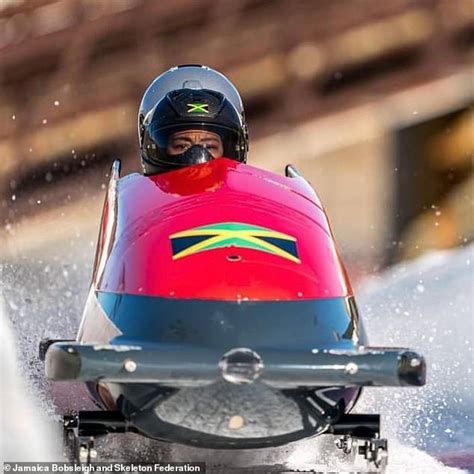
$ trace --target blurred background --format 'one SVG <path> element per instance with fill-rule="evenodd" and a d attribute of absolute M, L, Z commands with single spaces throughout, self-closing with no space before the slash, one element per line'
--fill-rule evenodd
<path fill-rule="evenodd" d="M 335 235 L 351 276 L 355 280 L 395 262 L 416 257 L 429 249 L 459 247 L 474 239 L 473 189 L 474 111 L 473 107 L 474 5 L 471 0 L 229 0 L 0 0 L 0 261 L 74 253 L 92 259 L 109 168 L 114 158 L 123 160 L 123 173 L 139 171 L 136 114 L 142 94 L 154 77 L 176 64 L 206 64 L 228 75 L 243 95 L 250 131 L 249 163 L 282 173 L 286 162 L 295 164 L 315 187 L 328 211 Z"/>

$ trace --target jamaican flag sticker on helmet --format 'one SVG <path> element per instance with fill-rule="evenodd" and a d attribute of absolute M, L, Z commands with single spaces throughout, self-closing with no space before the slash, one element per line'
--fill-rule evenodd
<path fill-rule="evenodd" d="M 190 113 L 204 113 L 208 114 L 209 110 L 208 109 L 209 105 L 205 103 L 189 103 L 187 104 L 188 108 L 187 112 Z"/>
<path fill-rule="evenodd" d="M 248 248 L 273 254 L 292 261 L 296 263 L 301 263 L 298 255 L 296 238 L 291 236 L 268 228 L 235 222 L 225 222 L 197 227 L 179 232 L 170 236 L 173 258 L 174 260 L 189 256 L 200 252 L 219 248 L 232 247 Z"/>

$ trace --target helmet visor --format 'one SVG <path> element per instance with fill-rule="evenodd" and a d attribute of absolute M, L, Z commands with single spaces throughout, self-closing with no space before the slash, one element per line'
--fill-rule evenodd
<path fill-rule="evenodd" d="M 192 147 L 197 145 L 206 149 L 213 158 L 217 158 L 224 157 L 239 160 L 239 137 L 236 131 L 221 125 L 207 124 L 190 124 L 176 125 L 165 127 L 153 127 L 153 122 L 149 129 L 149 133 L 145 134 L 145 146 L 148 157 L 153 161 L 171 163 L 176 160 L 180 161 L 180 157 L 188 150 Z"/>

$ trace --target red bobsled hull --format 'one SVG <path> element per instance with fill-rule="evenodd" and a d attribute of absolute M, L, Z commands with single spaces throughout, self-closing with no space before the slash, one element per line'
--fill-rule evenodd
<path fill-rule="evenodd" d="M 364 385 L 424 385 L 426 364 L 421 356 L 407 349 L 370 348 L 322 206 L 309 184 L 290 167 L 286 178 L 226 159 L 217 159 L 212 162 L 152 177 L 132 175 L 119 179 L 119 162 L 114 162 L 103 217 L 93 280 L 77 341 L 47 341 L 43 350 L 48 379 L 86 382 L 92 396 L 107 412 L 80 412 L 77 417 L 65 420 L 66 431 L 80 451 L 89 449 L 94 435 L 130 431 L 161 441 L 214 449 L 251 449 L 277 446 L 325 433 L 343 437 L 339 447 L 345 449 L 352 435 L 356 438 L 359 453 L 380 467 L 385 459 L 386 441 L 380 438 L 379 415 L 349 415 Z M 236 429 L 230 423 L 238 413 L 240 427 Z M 88 446 L 79 444 L 87 437 Z"/>
<path fill-rule="evenodd" d="M 217 159 L 205 164 L 150 177 L 133 174 L 121 179 L 106 202 L 96 265 L 95 288 L 101 291 L 184 299 L 253 300 L 287 300 L 344 297 L 351 296 L 352 292 L 345 272 L 336 250 L 327 218 L 315 193 L 304 179 L 284 177 L 227 159 Z"/>

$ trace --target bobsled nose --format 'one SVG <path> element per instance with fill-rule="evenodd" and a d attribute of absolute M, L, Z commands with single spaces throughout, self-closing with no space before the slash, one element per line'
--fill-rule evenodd
<path fill-rule="evenodd" d="M 248 348 L 235 348 L 224 354 L 219 363 L 219 367 L 223 378 L 228 382 L 235 384 L 249 384 L 258 379 L 264 370 L 264 366 L 261 357 L 254 351 Z"/>

